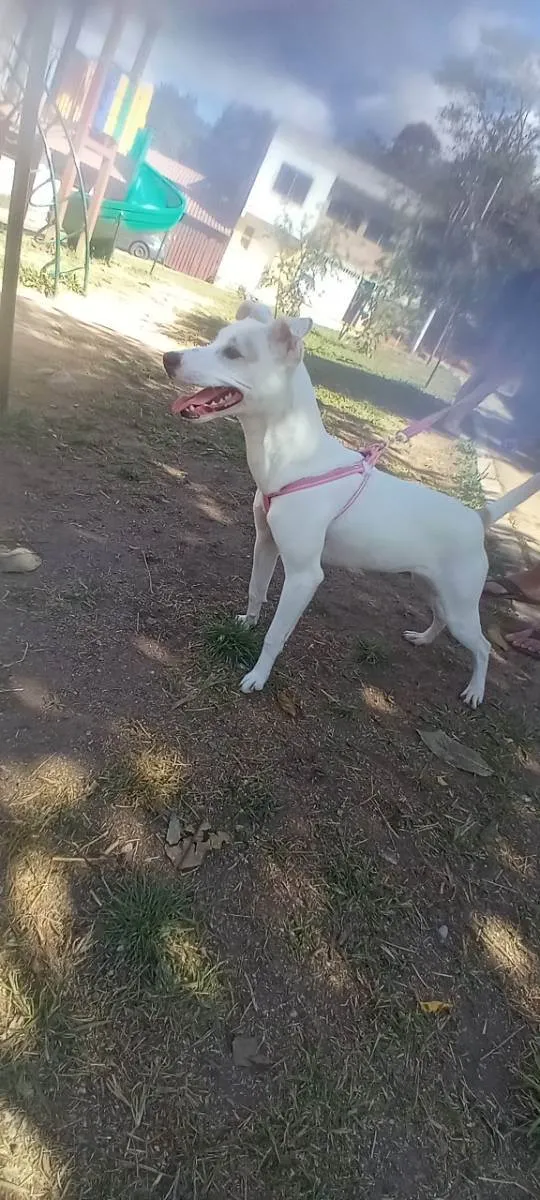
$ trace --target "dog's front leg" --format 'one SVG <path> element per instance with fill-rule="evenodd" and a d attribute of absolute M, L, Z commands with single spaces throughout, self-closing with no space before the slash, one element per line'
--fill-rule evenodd
<path fill-rule="evenodd" d="M 253 509 L 256 535 L 253 557 L 253 562 L 248 594 L 248 604 L 246 613 L 237 617 L 238 622 L 249 627 L 256 625 L 259 619 L 262 604 L 266 601 L 268 587 L 273 575 L 278 556 L 278 550 L 264 511 L 259 491 L 255 498 Z"/>
<path fill-rule="evenodd" d="M 275 661 L 324 577 L 319 559 L 305 565 L 300 569 L 290 568 L 284 559 L 285 581 L 275 615 L 264 640 L 262 651 L 254 668 L 242 679 L 241 688 L 244 693 L 261 690 L 267 681 Z"/>

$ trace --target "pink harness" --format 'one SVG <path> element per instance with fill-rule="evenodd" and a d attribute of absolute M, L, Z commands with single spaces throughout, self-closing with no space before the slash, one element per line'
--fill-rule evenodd
<path fill-rule="evenodd" d="M 386 442 L 374 446 L 364 452 L 360 452 L 358 460 L 350 466 L 339 467 L 319 475 L 305 477 L 284 486 L 277 491 L 262 496 L 264 511 L 268 514 L 272 500 L 286 495 L 316 487 L 354 475 L 360 475 L 360 481 L 352 495 L 341 509 L 334 519 L 342 515 L 352 506 L 367 484 L 372 468 L 386 448 Z"/>
<path fill-rule="evenodd" d="M 316 487 L 355 475 L 360 475 L 360 482 L 349 499 L 336 515 L 335 519 L 347 512 L 366 486 L 372 470 L 393 439 L 376 444 L 364 452 L 360 452 L 358 460 L 350 466 L 339 467 L 319 475 L 304 477 L 285 485 L 277 491 L 262 496 L 264 511 L 268 514 L 272 501 L 286 495 Z M 395 440 L 408 441 L 418 434 L 432 427 L 442 415 L 447 415 L 449 410 L 445 405 L 443 409 L 409 425 L 397 435 Z"/>

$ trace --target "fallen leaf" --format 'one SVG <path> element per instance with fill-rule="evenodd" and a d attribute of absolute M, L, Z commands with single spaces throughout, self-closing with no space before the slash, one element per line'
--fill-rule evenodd
<path fill-rule="evenodd" d="M 177 867 L 181 859 L 181 850 L 179 845 L 169 845 L 165 840 L 164 849 L 165 854 L 172 864 L 173 866 Z"/>
<path fill-rule="evenodd" d="M 421 1001 L 419 1006 L 421 1011 L 426 1014 L 433 1014 L 448 1013 L 452 1011 L 453 1005 L 451 1002 L 439 1000 L 430 1000 L 428 1001 Z"/>
<path fill-rule="evenodd" d="M 470 773 L 486 777 L 493 775 L 493 771 L 482 756 L 477 752 L 463 745 L 456 739 L 449 737 L 443 730 L 422 730 L 417 731 L 422 740 L 434 754 L 449 765 Z"/>
<path fill-rule="evenodd" d="M 168 845 L 177 845 L 180 841 L 182 837 L 182 828 L 177 814 L 171 812 L 166 837 L 166 841 Z"/>
<path fill-rule="evenodd" d="M 185 836 L 181 836 L 182 832 L 178 818 L 173 814 L 170 819 L 165 844 L 165 853 L 174 866 L 181 870 L 192 870 L 202 865 L 206 856 L 210 851 L 222 849 L 226 845 L 230 844 L 230 837 L 223 831 L 211 832 L 211 827 L 207 820 L 202 821 L 195 832 L 186 831 Z M 178 834 L 178 840 L 170 840 Z"/>
<path fill-rule="evenodd" d="M 487 635 L 489 640 L 494 647 L 506 652 L 509 650 L 509 644 L 498 625 L 492 625 L 487 628 Z"/>
<path fill-rule="evenodd" d="M 266 1068 L 271 1065 L 269 1060 L 265 1055 L 260 1053 L 260 1045 L 259 1040 L 255 1037 L 247 1035 L 239 1035 L 233 1039 L 232 1048 L 233 1061 L 235 1066 L 246 1068 L 251 1068 L 255 1067 Z"/>
<path fill-rule="evenodd" d="M 230 837 L 223 831 L 218 831 L 215 833 L 210 833 L 208 840 L 210 849 L 215 850 L 220 850 L 226 845 L 230 845 Z"/>
<path fill-rule="evenodd" d="M 302 711 L 302 706 L 300 701 L 293 692 L 287 689 L 283 689 L 276 693 L 276 702 L 285 714 L 294 719 L 301 715 Z"/>

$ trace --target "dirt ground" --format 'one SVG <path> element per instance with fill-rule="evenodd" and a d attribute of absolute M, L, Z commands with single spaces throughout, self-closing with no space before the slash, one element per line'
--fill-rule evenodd
<path fill-rule="evenodd" d="M 168 415 L 168 389 L 156 350 L 24 300 L 19 305 L 12 413 L 2 425 L 0 541 L 28 544 L 44 558 L 33 576 L 3 576 L 0 588 L 0 781 L 3 901 L 0 958 L 0 1196 L 52 1200 L 456 1200 L 509 1200 L 540 1195 L 537 1173 L 539 1100 L 538 1029 L 538 668 L 499 649 L 492 658 L 486 707 L 472 714 L 457 699 L 470 667 L 465 653 L 445 638 L 423 651 L 403 643 L 401 631 L 428 619 L 423 600 L 408 581 L 331 575 L 302 621 L 265 693 L 247 700 L 238 690 L 240 652 L 222 616 L 244 610 L 252 544 L 249 478 L 235 422 L 184 430 Z M 413 387 L 379 380 L 319 358 L 310 364 L 330 426 L 354 444 L 393 429 L 427 402 Z M 431 435 L 386 460 L 388 467 L 474 498 L 475 474 L 446 439 Z M 179 872 L 163 852 L 171 812 L 184 835 L 204 822 L 230 839 L 192 872 Z M 494 773 L 486 778 L 461 772 L 434 757 L 418 735 L 440 728 L 482 754 Z M 216 314 L 187 313 L 164 331 L 179 341 L 205 339 L 216 325 Z M 247 1066 L 238 1063 L 239 1037 L 248 1037 Z M 502 613 L 490 606 L 484 624 L 492 630 Z"/>

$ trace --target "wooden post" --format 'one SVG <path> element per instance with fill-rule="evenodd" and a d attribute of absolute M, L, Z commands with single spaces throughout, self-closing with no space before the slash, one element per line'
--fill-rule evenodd
<path fill-rule="evenodd" d="M 8 403 L 17 288 L 26 205 L 38 115 L 44 89 L 49 54 L 53 33 L 56 8 L 56 0 L 41 0 L 33 18 L 29 46 L 28 72 L 22 106 L 14 174 L 7 226 L 0 306 L 0 412 L 6 411 Z"/>
<path fill-rule="evenodd" d="M 137 88 L 147 63 L 157 30 L 155 26 L 149 24 L 146 28 L 130 72 L 126 93 L 122 102 L 116 123 L 113 136 L 115 140 L 119 141 L 128 118 Z M 88 237 L 92 237 L 106 193 L 108 184 L 115 160 L 117 150 L 116 148 L 103 160 L 95 182 L 92 197 L 88 213 Z"/>
<path fill-rule="evenodd" d="M 31 37 L 32 27 L 32 14 L 27 10 L 25 23 L 20 27 L 20 31 L 13 48 L 13 54 L 11 76 L 8 80 L 5 90 L 5 99 L 11 103 L 16 102 L 18 94 L 18 78 L 20 69 L 22 63 L 22 79 L 24 83 L 24 65 Z"/>
<path fill-rule="evenodd" d="M 91 239 L 96 226 L 100 211 L 106 192 L 114 160 L 115 154 L 111 154 L 110 157 L 103 157 L 93 188 L 93 192 L 87 215 L 88 238 Z"/>
<path fill-rule="evenodd" d="M 124 23 L 124 4 L 120 1 L 115 9 L 110 26 L 85 99 L 73 139 L 73 151 L 78 158 L 81 154 L 98 107 L 103 84 L 108 70 L 112 63 L 120 38 Z M 76 173 L 75 163 L 70 158 L 66 164 L 61 181 L 59 193 L 59 218 L 62 223 L 65 214 L 67 203 L 75 181 Z"/>
<path fill-rule="evenodd" d="M 49 90 L 49 101 L 52 107 L 56 101 L 66 77 L 67 70 L 76 48 L 89 6 L 89 0 L 74 0 L 74 7 L 70 23 L 58 58 Z"/>

